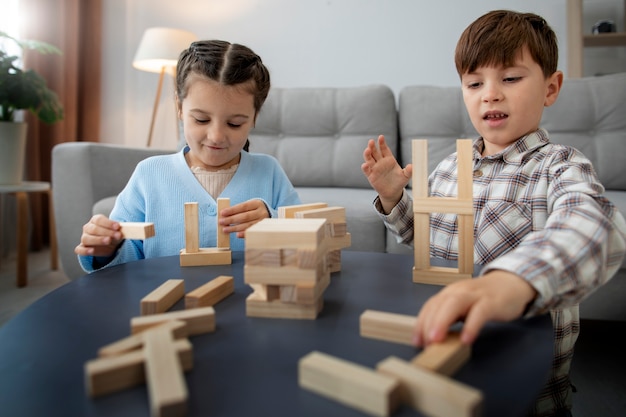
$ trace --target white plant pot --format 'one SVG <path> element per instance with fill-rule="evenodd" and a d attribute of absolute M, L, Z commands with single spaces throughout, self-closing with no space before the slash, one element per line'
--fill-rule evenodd
<path fill-rule="evenodd" d="M 23 181 L 24 164 L 26 145 L 27 124 L 24 122 L 0 122 L 0 184 L 5 185 L 14 185 L 19 184 Z"/>

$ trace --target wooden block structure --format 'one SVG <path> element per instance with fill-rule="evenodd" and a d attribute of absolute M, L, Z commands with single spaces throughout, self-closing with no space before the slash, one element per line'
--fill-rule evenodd
<path fill-rule="evenodd" d="M 150 222 L 120 222 L 120 231 L 125 239 L 138 240 L 143 240 L 155 236 L 155 232 L 154 223 Z"/>
<path fill-rule="evenodd" d="M 398 386 L 397 391 L 384 391 L 389 383 L 378 381 L 365 371 L 356 371 L 362 366 L 315 352 L 302 358 L 299 368 L 300 386 L 342 403 L 373 415 L 389 415 L 393 408 L 386 408 L 387 405 L 400 403 L 408 405 L 426 415 L 437 417 L 459 416 L 466 417 L 477 417 L 481 413 L 483 398 L 482 393 L 478 390 L 454 380 L 450 377 L 469 359 L 471 352 L 470 347 L 462 344 L 458 333 L 451 332 L 444 342 L 429 345 L 410 362 L 391 356 L 379 363 L 376 368 L 378 373 L 389 376 Z M 372 310 L 366 310 L 360 317 L 360 336 L 398 343 L 412 345 L 412 335 L 416 322 L 416 316 L 405 315 Z M 374 405 L 364 400 L 374 401 Z M 375 390 L 369 385 L 376 385 Z"/>
<path fill-rule="evenodd" d="M 345 211 L 345 207 L 323 207 L 298 211 L 294 211 L 294 218 L 325 218 L 327 221 L 326 225 L 328 238 L 328 247 L 327 260 L 330 272 L 337 272 L 341 270 L 341 249 L 351 246 L 351 235 L 347 231 L 347 224 Z"/>
<path fill-rule="evenodd" d="M 468 139 L 458 139 L 457 144 L 457 181 L 458 191 L 457 198 L 428 197 L 428 149 L 426 140 L 412 140 L 412 161 L 413 165 L 412 188 L 414 220 L 414 250 L 415 264 L 413 270 L 413 282 L 444 285 L 463 279 L 471 278 L 473 273 L 473 248 L 474 244 L 473 227 L 474 220 L 473 209 L 473 154 L 472 141 Z M 430 213 L 456 213 L 458 225 L 458 268 L 430 266 Z"/>
<path fill-rule="evenodd" d="M 161 313 L 165 312 L 184 296 L 184 280 L 180 279 L 170 279 L 142 299 L 140 303 L 141 314 L 145 315 Z"/>
<path fill-rule="evenodd" d="M 229 235 L 222 232 L 219 223 L 221 211 L 225 208 L 230 206 L 230 199 L 224 198 L 218 198 L 217 203 L 217 226 L 216 247 L 208 248 L 199 248 L 199 227 L 198 206 L 198 202 L 191 202 L 185 203 L 185 248 L 180 250 L 180 266 L 195 266 L 232 264 L 232 253 L 230 249 L 230 239 Z"/>
<path fill-rule="evenodd" d="M 244 274 L 244 281 L 255 290 L 246 300 L 246 316 L 253 317 L 308 319 L 315 319 L 323 306 L 323 293 L 330 282 L 330 272 L 326 263 L 327 245 L 327 236 L 326 219 L 271 218 L 262 220 L 246 230 L 246 240 Z"/>

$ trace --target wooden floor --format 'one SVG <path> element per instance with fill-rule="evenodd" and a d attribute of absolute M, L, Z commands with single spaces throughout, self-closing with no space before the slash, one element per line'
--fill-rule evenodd
<path fill-rule="evenodd" d="M 626 321 L 581 320 L 581 333 L 577 343 L 571 373 L 572 382 L 576 389 L 573 398 L 574 404 L 573 417 L 626 417 L 626 351 L 621 339 L 626 333 Z M 40 297 L 69 281 L 61 271 L 49 271 L 49 251 L 44 250 L 39 252 L 29 254 L 29 285 L 24 288 L 17 288 L 15 284 L 15 260 L 10 257 L 2 259 L 0 263 L 0 326 Z"/>

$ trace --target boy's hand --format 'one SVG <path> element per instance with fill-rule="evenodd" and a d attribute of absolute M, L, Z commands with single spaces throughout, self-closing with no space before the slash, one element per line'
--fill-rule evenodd
<path fill-rule="evenodd" d="M 510 321 L 521 317 L 527 304 L 535 298 L 537 292 L 531 285 L 517 275 L 505 271 L 495 270 L 477 278 L 458 281 L 445 287 L 425 303 L 417 317 L 414 339 L 416 346 L 425 346 L 432 343 L 442 342 L 445 338 L 451 325 L 460 320 L 465 320 L 461 334 L 461 341 L 466 344 L 470 344 L 474 342 L 485 323 L 489 321 Z"/>
<path fill-rule="evenodd" d="M 263 201 L 259 199 L 252 199 L 245 202 L 234 205 L 224 209 L 221 211 L 219 225 L 224 233 L 237 233 L 237 237 L 244 238 L 246 229 L 265 218 L 271 217 Z"/>
<path fill-rule="evenodd" d="M 388 214 L 400 200 L 404 189 L 408 184 L 412 175 L 412 165 L 408 164 L 403 170 L 386 144 L 383 134 L 378 137 L 378 147 L 374 139 L 368 140 L 368 145 L 363 153 L 364 162 L 360 167 L 371 185 L 378 194 L 384 211 Z"/>
<path fill-rule="evenodd" d="M 103 215 L 99 214 L 93 216 L 83 227 L 80 244 L 75 249 L 76 254 L 84 256 L 100 256 L 107 257 L 113 255 L 123 238 L 120 228 L 120 224 Z"/>

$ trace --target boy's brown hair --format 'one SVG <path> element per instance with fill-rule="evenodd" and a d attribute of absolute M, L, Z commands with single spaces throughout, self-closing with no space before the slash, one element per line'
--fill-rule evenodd
<path fill-rule="evenodd" d="M 505 10 L 495 10 L 480 17 L 467 27 L 458 41 L 455 53 L 455 64 L 459 76 L 474 71 L 479 67 L 486 66 L 512 66 L 524 46 L 526 46 L 533 60 L 542 68 L 543 74 L 547 78 L 557 71 L 558 59 L 558 48 L 556 34 L 542 17 L 532 13 L 522 13 Z"/>

